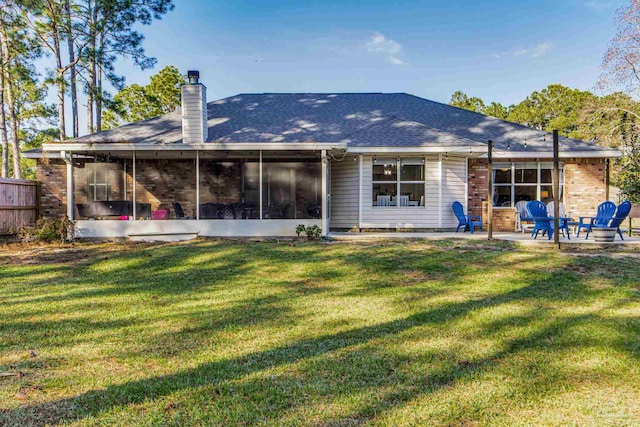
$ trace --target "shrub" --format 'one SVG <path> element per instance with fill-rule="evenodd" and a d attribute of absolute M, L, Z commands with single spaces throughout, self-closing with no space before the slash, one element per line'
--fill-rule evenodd
<path fill-rule="evenodd" d="M 306 226 L 303 224 L 299 224 L 296 228 L 295 233 L 299 236 L 304 233 L 308 240 L 314 240 L 319 238 L 322 233 L 322 229 L 316 225 L 310 226 Z"/>
<path fill-rule="evenodd" d="M 24 243 L 42 242 L 49 243 L 57 241 L 64 242 L 73 240 L 74 236 L 73 237 L 74 222 L 69 220 L 66 216 L 59 219 L 46 218 L 38 220 L 35 225 L 25 226 L 21 227 L 17 232 L 18 239 Z"/>

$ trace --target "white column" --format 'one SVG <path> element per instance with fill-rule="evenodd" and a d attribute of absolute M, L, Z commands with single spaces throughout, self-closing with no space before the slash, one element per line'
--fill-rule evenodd
<path fill-rule="evenodd" d="M 136 194 L 136 153 L 134 150 L 132 153 L 132 181 L 133 179 L 132 186 L 133 186 L 132 193 L 132 203 L 133 209 L 132 211 L 133 215 L 134 222 L 137 218 L 137 210 L 136 203 L 137 199 Z"/>
<path fill-rule="evenodd" d="M 263 173 L 262 154 L 262 150 L 260 150 L 259 153 L 259 220 L 263 220 Z"/>
<path fill-rule="evenodd" d="M 200 176 L 199 155 L 199 150 L 196 150 L 196 220 L 200 220 Z"/>
<path fill-rule="evenodd" d="M 327 172 L 328 164 L 326 153 L 326 150 L 321 150 L 321 189 L 322 198 L 321 213 L 322 211 L 321 219 L 322 237 L 326 236 L 328 232 L 328 218 L 327 214 L 328 206 L 328 200 L 329 194 L 327 194 L 328 185 L 327 180 L 328 176 Z"/>
<path fill-rule="evenodd" d="M 442 192 L 443 170 L 443 163 L 442 154 L 439 154 L 439 175 L 438 202 L 438 227 L 442 229 L 442 212 L 443 208 L 442 201 Z"/>
<path fill-rule="evenodd" d="M 359 175 L 358 198 L 358 224 L 359 232 L 362 228 L 362 222 L 363 200 L 363 155 L 359 153 Z"/>
<path fill-rule="evenodd" d="M 74 219 L 74 198 L 73 175 L 73 157 L 72 153 L 68 153 L 62 152 L 61 154 L 66 162 L 67 170 L 66 172 L 67 176 L 67 216 L 72 222 Z"/>

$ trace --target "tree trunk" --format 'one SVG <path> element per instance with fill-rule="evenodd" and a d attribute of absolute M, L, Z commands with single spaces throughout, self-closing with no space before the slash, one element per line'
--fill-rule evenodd
<path fill-rule="evenodd" d="M 90 0 L 89 5 L 90 10 L 89 17 L 90 22 L 89 25 L 90 38 L 89 49 L 89 60 L 87 86 L 88 86 L 87 105 L 87 130 L 89 134 L 94 133 L 94 104 L 96 101 L 96 37 L 97 14 L 98 10 L 97 4 L 92 5 Z"/>
<path fill-rule="evenodd" d="M 0 177 L 4 178 L 8 177 L 9 156 L 8 135 L 6 121 L 6 116 L 4 96 L 4 84 L 5 80 L 4 75 L 4 68 L 0 72 L 0 123 L 1 145 L 1 155 L 2 159 L 1 166 Z"/>
<path fill-rule="evenodd" d="M 14 178 L 21 179 L 20 151 L 19 149 L 18 126 L 18 122 L 16 112 L 15 97 L 14 97 L 12 80 L 8 70 L 11 68 L 11 60 L 9 50 L 7 33 L 3 31 L 1 45 L 4 70 L 4 75 L 6 86 L 3 86 L 4 98 L 3 107 L 6 106 L 9 112 L 11 134 L 11 138 L 10 142 L 13 160 L 13 174 Z"/>
<path fill-rule="evenodd" d="M 55 57 L 57 70 L 56 71 L 57 84 L 58 112 L 59 136 L 60 141 L 64 141 L 66 138 L 65 103 L 65 90 L 64 69 L 62 65 L 61 49 L 59 33 L 59 26 L 56 20 L 57 12 L 56 7 L 50 0 L 48 4 L 50 16 L 50 26 L 49 26 L 53 40 L 54 55 Z"/>
<path fill-rule="evenodd" d="M 104 48 L 104 34 L 101 33 L 100 37 L 100 41 L 98 44 L 99 47 L 97 55 L 97 76 L 96 95 L 97 93 L 96 102 L 96 130 L 98 133 L 102 131 L 102 120 L 101 116 L 102 112 L 103 98 L 102 77 L 103 73 L 102 67 L 102 63 Z"/>
<path fill-rule="evenodd" d="M 77 138 L 79 134 L 78 107 L 77 102 L 77 82 L 76 73 L 74 40 L 72 28 L 72 21 L 70 4 L 70 0 L 65 0 L 66 24 L 66 33 L 68 46 L 69 64 L 72 64 L 70 70 L 70 85 L 71 107 L 73 125 L 72 126 L 72 134 L 73 138 Z"/>

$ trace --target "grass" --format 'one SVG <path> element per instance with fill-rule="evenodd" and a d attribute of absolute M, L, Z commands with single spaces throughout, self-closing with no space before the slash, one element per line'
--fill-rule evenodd
<path fill-rule="evenodd" d="M 0 251 L 0 372 L 22 372 L 25 376 L 0 378 L 0 425 L 148 426 L 269 425 L 349 426 L 354 425 L 524 426 L 537 425 L 640 425 L 640 279 L 638 253 L 573 255 L 519 248 L 502 243 L 444 241 L 440 242 L 315 243 L 206 241 L 176 244 L 81 244 L 70 247 L 48 247 L 22 250 L 14 245 Z"/>

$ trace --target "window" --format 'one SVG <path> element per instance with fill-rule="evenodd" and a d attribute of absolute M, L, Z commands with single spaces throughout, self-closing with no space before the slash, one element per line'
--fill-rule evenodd
<path fill-rule="evenodd" d="M 425 186 L 425 163 L 424 158 L 404 158 L 400 159 L 390 158 L 382 158 L 373 160 L 372 193 L 372 205 L 379 207 L 415 207 L 424 206 Z"/>
<path fill-rule="evenodd" d="M 496 164 L 494 167 L 493 179 L 494 183 L 493 194 L 493 206 L 513 206 L 520 201 L 539 200 L 546 204 L 553 199 L 553 167 L 552 163 L 546 162 L 521 162 L 519 163 L 510 163 Z M 562 200 L 564 179 L 563 169 L 561 164 L 560 169 L 560 198 Z"/>
<path fill-rule="evenodd" d="M 105 201 L 109 200 L 110 191 L 109 178 L 109 172 L 108 163 L 87 163 L 86 167 L 88 190 L 87 188 L 88 201 Z"/>

